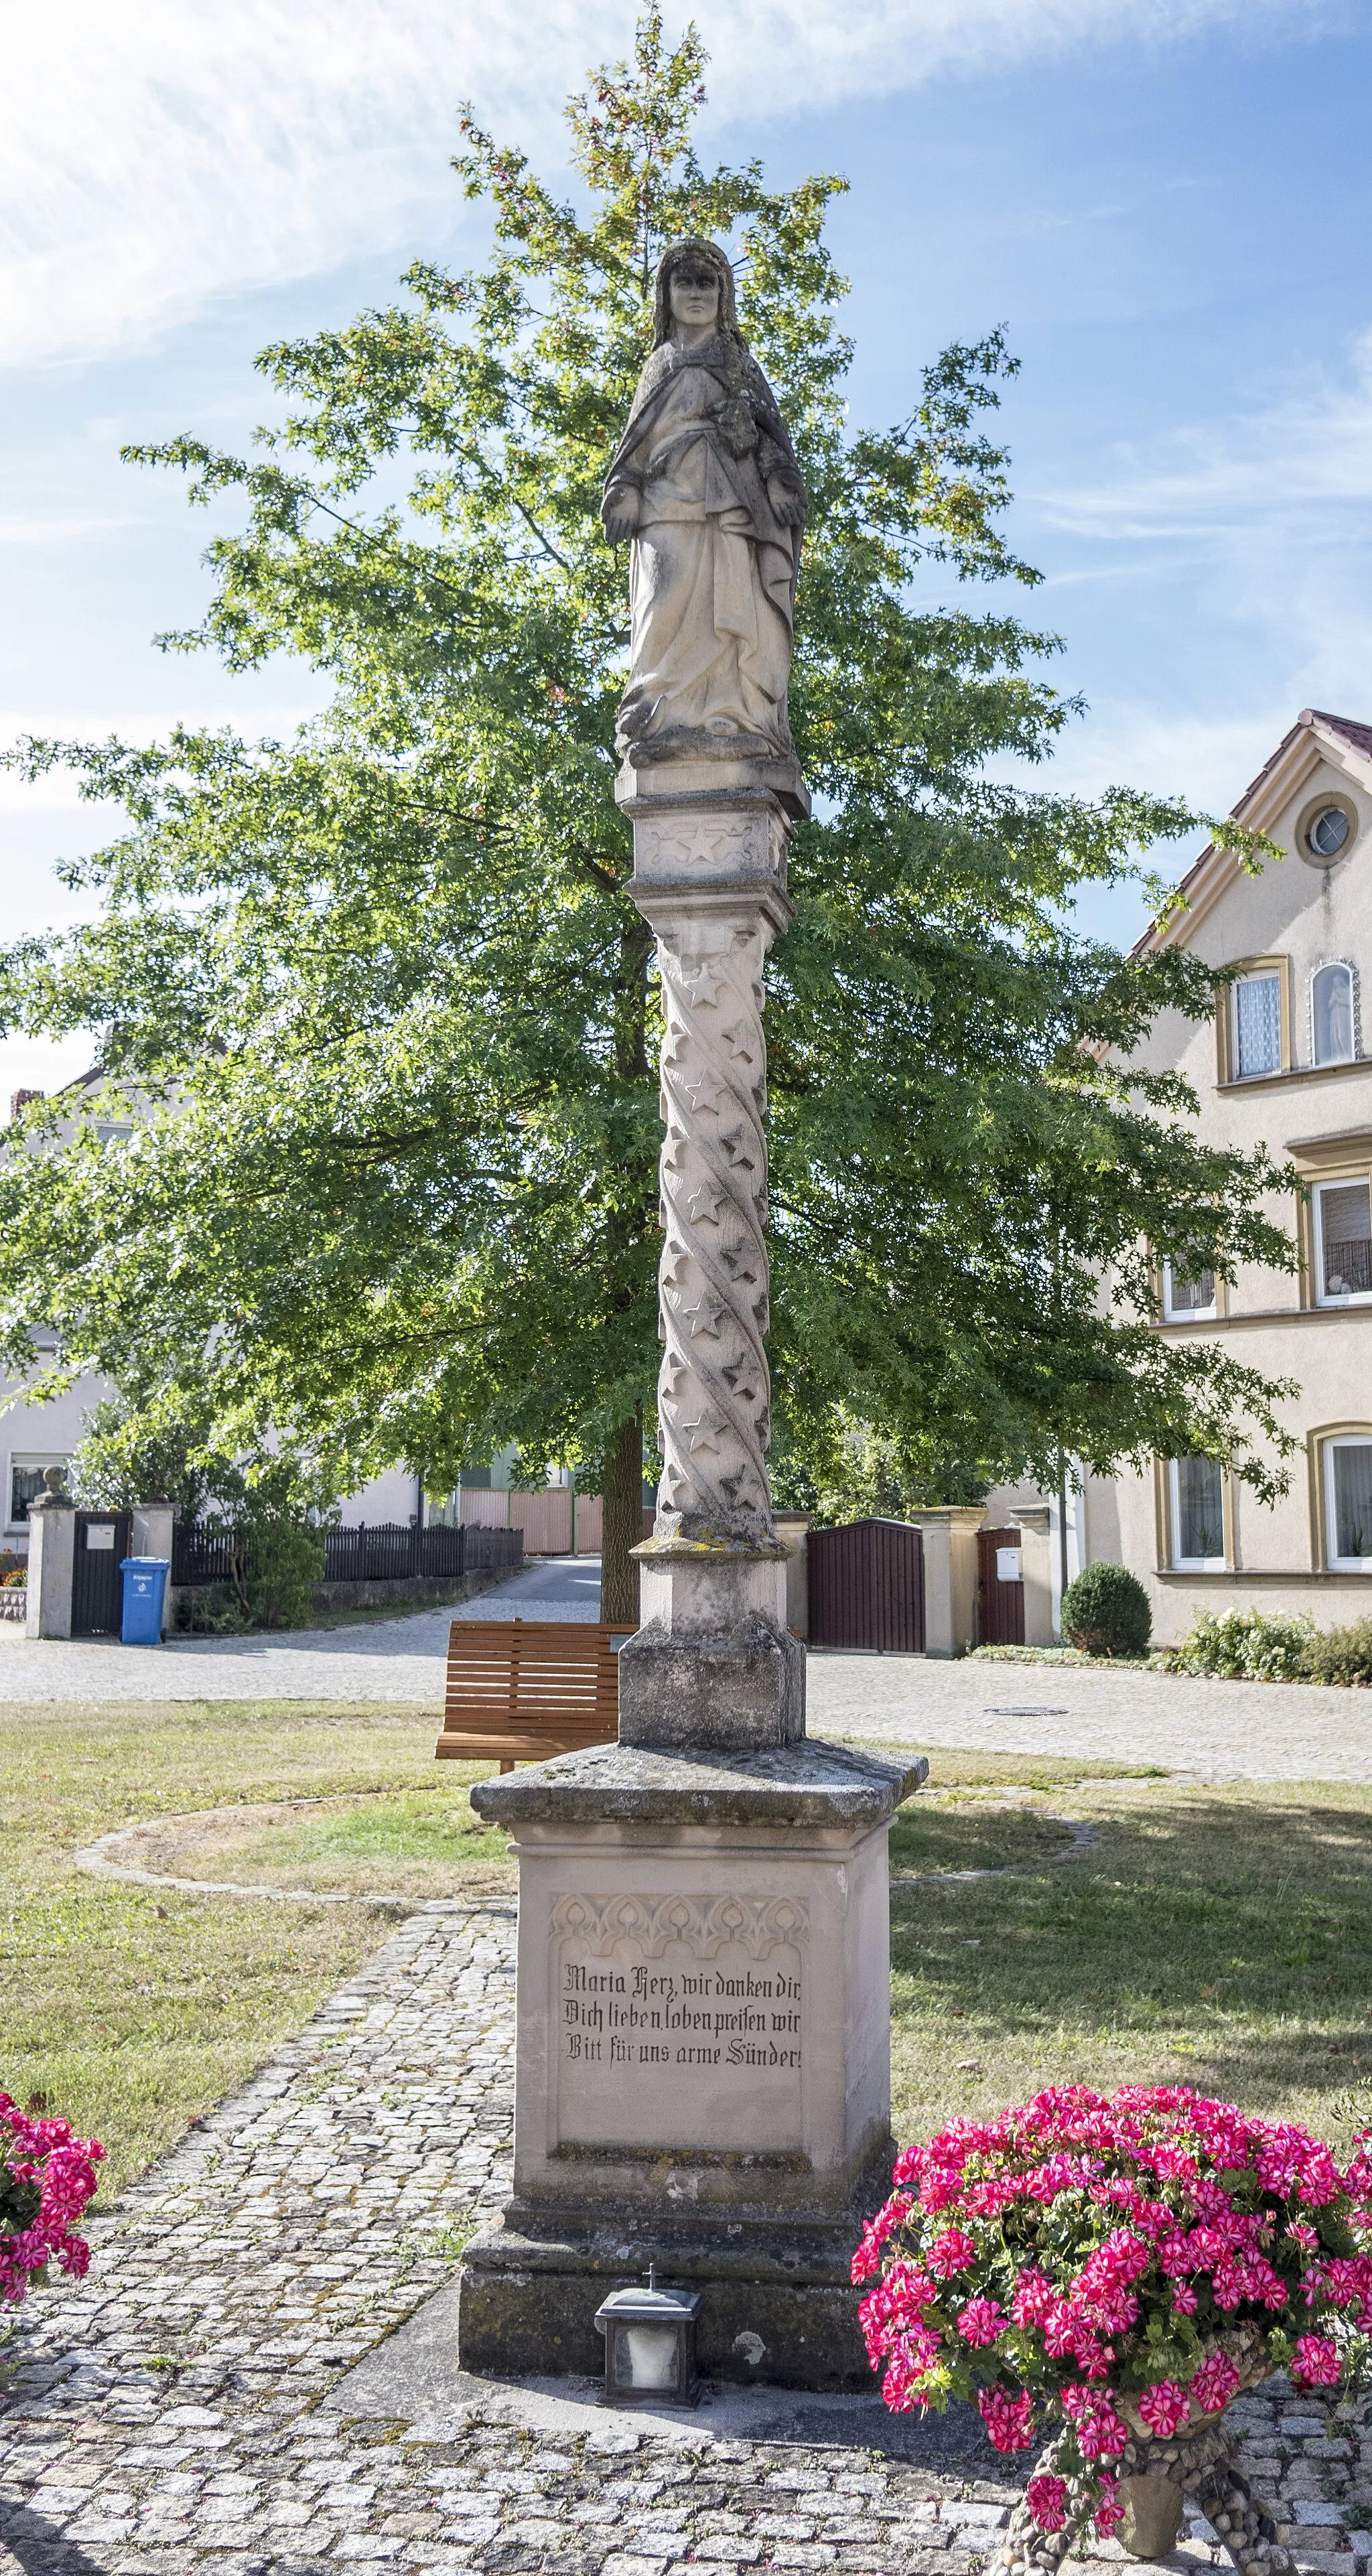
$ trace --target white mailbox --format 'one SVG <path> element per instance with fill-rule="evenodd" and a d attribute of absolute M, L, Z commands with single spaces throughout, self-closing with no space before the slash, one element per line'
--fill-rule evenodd
<path fill-rule="evenodd" d="M 996 1564 L 997 1580 L 1002 1583 L 1019 1583 L 1022 1579 L 1021 1549 L 1017 1547 L 998 1547 L 996 1551 Z"/>

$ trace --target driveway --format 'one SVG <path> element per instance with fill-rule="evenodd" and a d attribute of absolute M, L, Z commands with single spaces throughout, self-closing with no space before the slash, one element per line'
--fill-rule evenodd
<path fill-rule="evenodd" d="M 939 1747 L 1059 1754 L 1076 1759 L 1146 1763 L 1201 1779 L 1372 1781 L 1372 1694 L 1321 1688 L 1189 1680 L 1149 1671 L 1022 1665 L 820 1651 L 808 1663 L 808 1721 L 811 1734 L 931 1751 Z M 429 1608 L 371 1624 L 243 1638 L 179 1639 L 153 1650 L 100 1642 L 31 1642 L 0 1626 L 0 1703 L 153 1699 L 385 1701 L 431 1709 L 441 1704 L 450 1621 L 496 1617 L 590 1621 L 599 1615 L 599 1560 L 583 1557 L 539 1561 L 457 1609 Z"/>

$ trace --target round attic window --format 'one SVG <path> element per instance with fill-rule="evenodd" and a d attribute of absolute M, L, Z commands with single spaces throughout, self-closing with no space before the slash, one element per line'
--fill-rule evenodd
<path fill-rule="evenodd" d="M 1359 837 L 1359 812 L 1350 795 L 1327 788 L 1313 796 L 1298 815 L 1293 840 L 1294 849 L 1308 864 L 1318 868 L 1330 867 L 1346 858 Z"/>
<path fill-rule="evenodd" d="M 1341 807 L 1331 804 L 1323 807 L 1312 820 L 1307 835 L 1312 850 L 1317 857 L 1328 860 L 1335 857 L 1344 846 L 1349 836 L 1349 820 Z"/>

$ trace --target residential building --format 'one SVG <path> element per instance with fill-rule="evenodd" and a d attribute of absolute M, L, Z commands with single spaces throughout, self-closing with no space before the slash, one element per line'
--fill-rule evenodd
<path fill-rule="evenodd" d="M 1135 950 L 1178 945 L 1231 977 L 1207 1023 L 1164 1013 L 1141 1054 L 1150 1069 L 1182 1072 L 1200 1101 L 1198 1132 L 1209 1142 L 1250 1150 L 1261 1144 L 1294 1167 L 1304 1188 L 1271 1204 L 1269 1213 L 1292 1234 L 1294 1269 L 1246 1268 L 1232 1286 L 1209 1271 L 1187 1279 L 1160 1265 L 1156 1331 L 1172 1340 L 1215 1339 L 1268 1378 L 1295 1382 L 1281 1415 L 1297 1443 L 1288 1495 L 1267 1506 L 1209 1457 L 1154 1460 L 1146 1472 L 1087 1482 L 1075 1505 L 1072 1558 L 1123 1561 L 1146 1583 L 1158 1643 L 1180 1639 L 1201 1607 L 1302 1611 L 1331 1626 L 1372 1610 L 1372 1058 L 1363 975 L 1372 972 L 1372 725 L 1306 709 L 1233 810 L 1280 849 L 1250 872 L 1231 852 L 1209 845 L 1182 884 L 1183 904 Z M 988 1516 L 999 1524 L 1046 1498 L 1010 1487 L 990 1497 Z"/>

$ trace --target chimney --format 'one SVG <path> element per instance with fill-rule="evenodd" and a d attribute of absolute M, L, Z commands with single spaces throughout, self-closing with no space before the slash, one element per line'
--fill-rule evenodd
<path fill-rule="evenodd" d="M 24 1108 L 32 1102 L 43 1099 L 45 1095 L 41 1090 L 30 1088 L 18 1088 L 11 1095 L 10 1109 L 11 1121 L 17 1121 Z"/>

